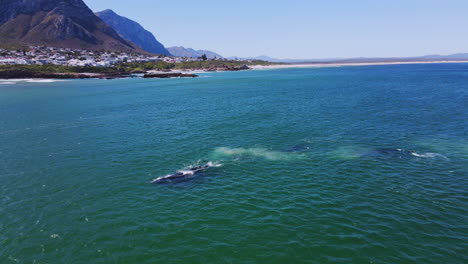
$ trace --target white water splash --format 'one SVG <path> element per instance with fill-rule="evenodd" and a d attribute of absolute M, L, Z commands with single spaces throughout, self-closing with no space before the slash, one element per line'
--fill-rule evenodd
<path fill-rule="evenodd" d="M 421 154 L 414 152 L 413 152 L 410 154 L 416 157 L 427 158 L 441 158 L 446 160 L 450 160 L 447 157 L 441 154 L 437 153 L 421 153 Z"/>
<path fill-rule="evenodd" d="M 186 170 L 180 170 L 176 172 L 181 173 L 185 176 L 189 176 L 194 175 L 195 172 L 194 171 Z"/>
<path fill-rule="evenodd" d="M 218 162 L 211 162 L 211 161 L 206 164 L 210 167 L 220 167 L 224 165 Z"/>
<path fill-rule="evenodd" d="M 468 139 L 464 138 L 425 138 L 423 139 L 418 139 L 414 144 L 423 146 L 428 149 L 433 150 L 439 153 L 450 154 L 449 156 L 452 157 L 468 158 Z"/>

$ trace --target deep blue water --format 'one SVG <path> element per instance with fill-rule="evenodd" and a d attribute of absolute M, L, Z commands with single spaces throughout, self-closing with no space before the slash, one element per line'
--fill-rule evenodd
<path fill-rule="evenodd" d="M 83 80 L 43 83 L 0 84 L 0 263 L 425 263 L 468 263 L 468 136 L 468 64 L 429 64 L 322 68 L 310 68 L 201 74 L 204 78 L 157 80 L 132 79 L 118 80 Z M 161 184 L 149 184 L 152 179 L 208 162 L 217 162 L 221 167 L 209 169 L 188 179 Z"/>

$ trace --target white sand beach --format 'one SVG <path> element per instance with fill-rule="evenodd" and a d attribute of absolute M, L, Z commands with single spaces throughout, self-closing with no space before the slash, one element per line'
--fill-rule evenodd
<path fill-rule="evenodd" d="M 468 61 L 404 61 L 400 62 L 374 62 L 352 63 L 320 63 L 298 64 L 293 64 L 271 65 L 266 66 L 264 65 L 257 65 L 249 66 L 251 69 L 256 70 L 281 69 L 290 68 L 314 68 L 333 67 L 356 66 L 363 66 L 384 65 L 388 65 L 411 64 L 422 64 L 445 63 L 468 63 Z"/>

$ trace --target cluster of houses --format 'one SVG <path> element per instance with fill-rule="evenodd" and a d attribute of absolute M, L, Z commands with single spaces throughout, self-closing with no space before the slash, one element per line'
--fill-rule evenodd
<path fill-rule="evenodd" d="M 160 55 L 151 56 L 139 54 L 130 54 L 122 52 L 103 52 L 64 48 L 45 47 L 37 46 L 30 46 L 28 50 L 10 50 L 0 49 L 0 65 L 13 65 L 17 64 L 32 65 L 39 65 L 50 64 L 66 66 L 92 66 L 103 67 L 110 66 L 117 63 L 128 62 L 147 62 L 164 61 L 170 63 L 174 63 L 190 61 L 197 61 L 201 59 L 197 58 L 171 57 Z"/>

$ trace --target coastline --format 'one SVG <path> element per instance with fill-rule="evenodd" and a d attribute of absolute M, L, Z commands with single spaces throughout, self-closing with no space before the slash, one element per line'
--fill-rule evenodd
<path fill-rule="evenodd" d="M 0 80 L 2 85 L 23 81 L 30 82 L 34 82 L 32 80 L 47 82 L 52 79 L 60 80 L 69 79 L 108 79 L 139 78 L 178 78 L 189 77 L 193 78 L 199 77 L 197 74 L 203 73 L 252 70 L 270 70 L 296 68 L 319 68 L 356 66 L 369 66 L 392 65 L 419 64 L 463 63 L 468 63 L 468 60 L 465 61 L 456 60 L 452 61 L 403 61 L 381 62 L 324 62 L 297 64 L 254 65 L 246 65 L 234 67 L 223 67 L 204 69 L 199 68 L 187 69 L 152 70 L 137 72 L 120 72 L 98 73 L 89 73 L 85 72 L 77 73 L 53 72 L 38 72 L 27 70 L 20 70 L 0 71 Z M 136 74 L 143 74 L 141 77 Z"/>
<path fill-rule="evenodd" d="M 451 63 L 468 63 L 468 60 L 464 61 L 411 61 L 389 62 L 365 62 L 359 63 L 361 62 L 338 62 L 334 63 L 334 62 L 327 63 L 322 62 L 302 64 L 292 64 L 270 65 L 256 65 L 248 66 L 253 70 L 269 70 L 276 69 L 299 68 L 317 68 L 334 67 L 357 66 L 368 66 L 391 65 L 416 64 L 428 64 Z"/>
<path fill-rule="evenodd" d="M 92 67 L 91 72 L 89 69 L 77 68 L 58 67 L 58 69 L 38 69 L 29 65 L 25 68 L 21 65 L 14 68 L 0 69 L 0 80 L 23 79 L 111 79 L 134 78 L 180 78 L 189 77 L 193 78 L 198 77 L 197 73 L 232 71 L 237 71 L 250 70 L 251 68 L 244 64 L 235 65 L 224 64 L 215 66 L 205 65 L 196 65 L 192 67 L 173 69 L 144 70 L 140 69 L 123 69 L 116 67 L 103 70 L 97 67 Z M 75 72 L 69 70 L 75 70 Z"/>

